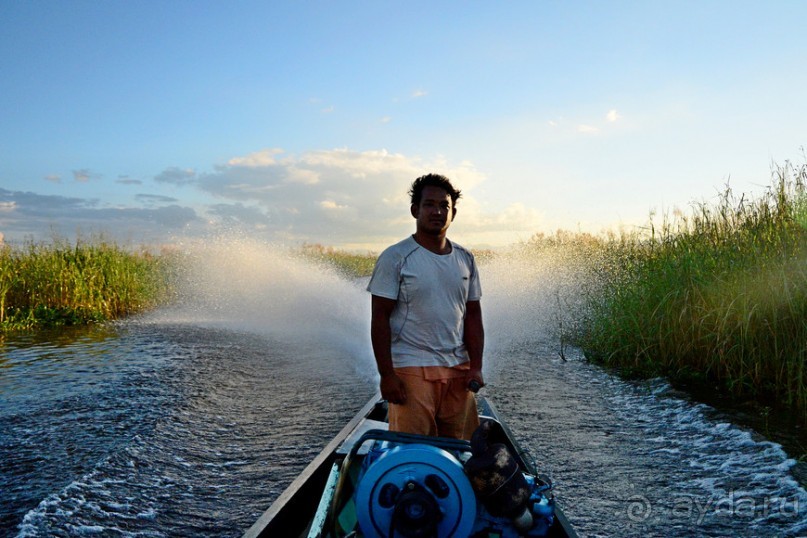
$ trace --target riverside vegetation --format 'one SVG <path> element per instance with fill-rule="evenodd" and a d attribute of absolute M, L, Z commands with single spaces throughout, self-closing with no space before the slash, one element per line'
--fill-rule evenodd
<path fill-rule="evenodd" d="M 0 245 L 0 331 L 19 330 L 101 322 L 140 312 L 167 302 L 172 298 L 172 279 L 173 265 L 169 254 L 155 256 L 146 251 L 132 252 L 100 239 L 87 242 L 77 241 L 74 246 L 61 239 L 56 239 L 48 244 L 29 243 L 19 247 Z"/>
<path fill-rule="evenodd" d="M 807 420 L 807 196 L 807 166 L 787 163 L 774 169 L 773 180 L 764 195 L 756 200 L 736 195 L 727 187 L 716 206 L 696 203 L 688 216 L 679 212 L 672 217 L 664 217 L 660 228 L 651 223 L 646 230 L 595 241 L 577 242 L 577 248 L 586 250 L 589 277 L 580 300 L 572 310 L 565 337 L 583 350 L 589 360 L 618 369 L 630 376 L 648 377 L 661 376 L 693 388 L 716 390 L 739 400 L 755 400 L 770 409 L 796 413 L 803 423 Z"/>
<path fill-rule="evenodd" d="M 341 274 L 350 277 L 356 277 L 371 276 L 378 255 L 370 252 L 364 253 L 354 253 L 341 250 L 319 244 L 309 244 L 305 243 L 300 251 L 303 257 L 316 263 L 331 267 Z"/>
<path fill-rule="evenodd" d="M 675 383 L 712 390 L 796 414 L 807 423 L 807 238 L 807 165 L 786 164 L 774 168 L 773 181 L 763 196 L 754 200 L 725 189 L 717 205 L 695 204 L 690 214 L 678 212 L 640 230 L 595 236 L 583 233 L 559 232 L 551 236 L 539 234 L 515 248 L 520 258 L 549 266 L 552 276 L 563 275 L 555 306 L 562 352 L 567 343 L 581 348 L 588 359 L 634 377 L 664 376 Z M 0 245 L 0 330 L 101 321 L 135 313 L 164 303 L 172 298 L 172 280 L 177 267 L 176 256 L 129 252 L 105 242 L 81 243 L 74 247 L 58 241 L 51 246 L 30 244 L 20 250 Z M 304 245 L 299 254 L 351 277 L 368 276 L 372 271 L 376 255 L 350 253 L 319 245 Z M 501 255 L 483 252 L 479 264 L 489 263 Z"/>

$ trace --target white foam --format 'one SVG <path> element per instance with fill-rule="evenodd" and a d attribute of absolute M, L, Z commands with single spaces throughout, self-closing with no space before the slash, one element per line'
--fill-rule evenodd
<path fill-rule="evenodd" d="M 179 292 L 179 304 L 170 308 L 161 310 L 145 319 L 163 323 L 183 323 L 224 328 L 269 336 L 299 345 L 312 344 L 328 350 L 338 350 L 348 358 L 358 375 L 373 377 L 375 370 L 369 337 L 370 298 L 359 281 L 342 276 L 333 268 L 305 258 L 293 249 L 236 236 L 182 245 L 185 257 L 184 275 Z"/>

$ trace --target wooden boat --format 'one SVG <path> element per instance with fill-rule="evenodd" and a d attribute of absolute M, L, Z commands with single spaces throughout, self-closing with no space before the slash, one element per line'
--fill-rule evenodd
<path fill-rule="evenodd" d="M 538 474 L 505 424 L 500 421 L 493 405 L 481 395 L 477 395 L 481 419 L 499 431 L 522 476 L 526 477 L 537 492 L 531 498 L 533 513 L 541 512 L 531 530 L 521 531 L 496 527 L 510 525 L 509 518 L 492 516 L 473 498 L 474 494 L 460 464 L 472 457 L 471 442 L 452 439 L 387 432 L 387 404 L 376 394 L 304 470 L 246 532 L 243 538 L 310 538 L 382 536 L 388 538 L 403 536 L 498 537 L 522 536 L 577 537 L 576 533 L 552 497 L 550 480 Z M 404 497 L 390 477 L 401 475 L 401 466 L 429 468 L 426 479 L 438 482 L 429 486 L 436 493 L 408 482 L 402 489 L 414 489 L 413 496 L 427 497 L 425 505 L 440 503 L 440 532 L 386 530 L 390 518 L 398 518 L 399 506 L 391 506 Z M 423 507 L 416 499 L 413 505 L 419 518 Z M 383 508 L 372 507 L 386 496 L 389 500 Z M 384 488 L 364 485 L 373 481 L 384 484 Z M 488 519 L 480 524 L 480 519 L 485 513 Z"/>

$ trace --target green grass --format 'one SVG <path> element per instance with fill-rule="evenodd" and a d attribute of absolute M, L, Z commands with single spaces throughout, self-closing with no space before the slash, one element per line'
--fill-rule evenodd
<path fill-rule="evenodd" d="M 350 277 L 363 277 L 371 275 L 377 258 L 377 254 L 371 253 L 355 253 L 341 250 L 317 244 L 304 244 L 301 250 L 302 255 L 306 258 L 333 268 L 343 275 Z"/>
<path fill-rule="evenodd" d="M 586 290 L 583 306 L 574 312 L 573 331 L 568 335 L 592 360 L 637 376 L 666 376 L 672 380 L 708 384 L 735 397 L 753 399 L 793 411 L 807 419 L 807 239 L 807 166 L 796 167 L 789 163 L 775 169 L 772 183 L 765 195 L 755 200 L 736 195 L 728 187 L 715 207 L 698 203 L 690 214 L 664 218 L 660 228 L 652 224 L 643 233 L 625 234 L 595 243 L 590 258 L 597 261 L 592 273 L 598 275 Z"/>
<path fill-rule="evenodd" d="M 63 240 L 55 239 L 50 243 L 29 243 L 20 247 L 0 244 L 0 331 L 6 331 L 65 325 L 75 325 L 109 320 L 140 312 L 163 303 L 170 298 L 172 266 L 169 255 L 154 256 L 146 252 L 129 252 L 116 245 L 100 240 L 70 244 Z"/>

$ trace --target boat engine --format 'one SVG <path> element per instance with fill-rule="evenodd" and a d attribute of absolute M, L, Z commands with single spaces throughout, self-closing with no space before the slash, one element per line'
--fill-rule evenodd
<path fill-rule="evenodd" d="M 384 447 L 372 449 L 365 459 L 366 468 L 358 483 L 355 497 L 358 522 L 364 536 L 390 538 L 398 537 L 413 538 L 465 538 L 471 534 L 477 514 L 477 505 L 474 492 L 457 458 L 447 451 L 434 446 L 422 444 L 411 444 L 388 448 Z"/>
<path fill-rule="evenodd" d="M 353 529 L 357 523 L 364 538 L 490 538 L 539 538 L 547 536 L 555 518 L 551 481 L 523 471 L 522 466 L 510 451 L 509 437 L 501 424 L 494 420 L 483 420 L 471 438 L 469 454 L 467 442 L 443 439 L 432 443 L 392 432 L 369 432 L 365 435 L 374 440 L 362 462 L 355 479 L 350 513 L 355 517 L 353 524 L 341 527 Z M 351 452 L 361 446 L 361 439 Z"/>
<path fill-rule="evenodd" d="M 518 464 L 505 443 L 506 435 L 499 422 L 487 420 L 481 423 L 471 438 L 472 455 L 463 467 L 482 506 L 475 530 L 484 530 L 488 532 L 479 535 L 509 537 L 523 536 L 536 537 L 545 536 L 554 519 L 554 499 L 548 494 L 552 484 L 522 472 Z"/>

